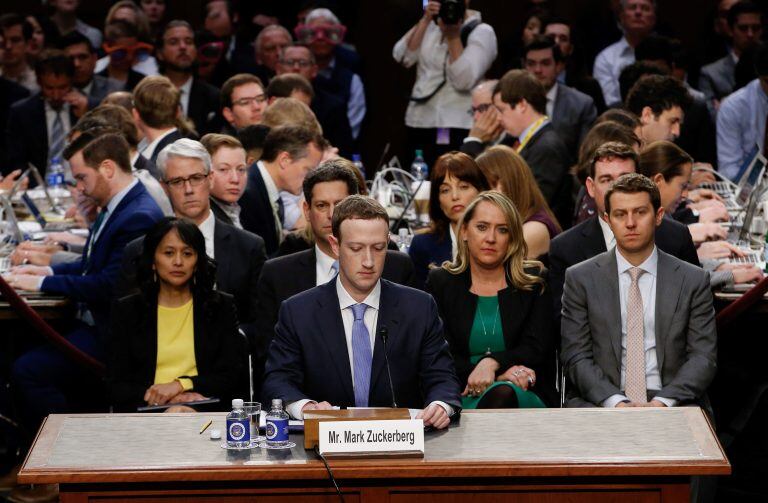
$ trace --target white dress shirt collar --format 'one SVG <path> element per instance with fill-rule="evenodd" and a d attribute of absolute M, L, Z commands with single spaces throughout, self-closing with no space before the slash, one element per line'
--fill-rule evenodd
<path fill-rule="evenodd" d="M 193 82 L 193 78 L 191 75 L 184 84 L 179 87 L 180 95 L 180 100 L 182 108 L 184 115 L 188 115 L 190 97 L 191 89 Z"/>
<path fill-rule="evenodd" d="M 336 284 L 336 289 L 339 300 L 340 309 L 343 310 L 349 308 L 354 305 L 358 304 L 347 291 L 342 284 L 340 277 L 337 277 Z M 370 308 L 372 308 L 378 311 L 380 302 L 381 290 L 381 283 L 379 279 L 373 289 L 364 300 L 360 303 L 365 304 Z"/>
<path fill-rule="evenodd" d="M 148 159 L 149 159 L 153 156 L 154 152 L 158 145 L 163 139 L 177 130 L 177 128 L 173 127 L 154 140 L 150 143 L 143 149 L 141 153 Z"/>
<path fill-rule="evenodd" d="M 452 226 L 449 224 L 448 229 L 449 227 L 449 233 L 451 241 L 452 261 L 455 261 L 458 253 L 458 244 L 457 237 Z"/>
<path fill-rule="evenodd" d="M 324 284 L 332 280 L 336 276 L 336 272 L 331 268 L 337 260 L 323 252 L 316 243 L 314 247 L 316 260 L 316 285 Z"/>
<path fill-rule="evenodd" d="M 637 266 L 647 274 L 657 277 L 658 253 L 655 244 L 651 253 L 644 262 Z M 616 253 L 618 272 L 620 275 L 624 273 L 635 266 L 628 262 L 617 248 Z"/>
<path fill-rule="evenodd" d="M 137 150 L 131 155 L 130 162 L 132 170 L 135 171 L 136 169 L 135 164 L 141 154 Z"/>
<path fill-rule="evenodd" d="M 524 129 L 519 136 L 521 143 L 523 139 L 527 138 L 530 140 L 536 133 L 540 129 L 550 122 L 550 119 L 546 116 L 544 116 L 544 120 L 539 123 L 536 119 Z M 530 137 L 528 136 L 530 132 Z"/>
<path fill-rule="evenodd" d="M 596 217 L 600 225 L 607 251 L 614 247 L 616 242 L 615 237 L 608 223 L 602 218 L 598 215 Z"/>
<path fill-rule="evenodd" d="M 279 191 L 271 175 L 262 161 L 258 161 L 257 166 L 260 172 L 266 187 L 268 193 L 268 197 L 270 201 L 274 206 L 280 198 Z"/>
<path fill-rule="evenodd" d="M 211 259 L 215 259 L 214 252 L 214 243 L 215 221 L 214 213 L 209 208 L 208 216 L 198 227 L 203 235 L 205 241 L 206 253 Z"/>

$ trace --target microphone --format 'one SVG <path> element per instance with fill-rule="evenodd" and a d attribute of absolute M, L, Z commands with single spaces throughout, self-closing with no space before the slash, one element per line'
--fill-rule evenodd
<path fill-rule="evenodd" d="M 391 395 L 392 401 L 392 407 L 397 408 L 398 406 L 396 400 L 391 373 L 388 357 L 387 343 L 388 339 L 388 330 L 386 326 L 382 326 L 379 331 L 383 344 L 385 362 Z"/>

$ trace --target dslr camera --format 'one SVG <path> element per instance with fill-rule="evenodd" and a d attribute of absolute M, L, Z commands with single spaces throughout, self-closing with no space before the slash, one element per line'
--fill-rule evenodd
<path fill-rule="evenodd" d="M 466 8 L 465 0 L 440 0 L 441 6 L 437 17 L 443 21 L 447 25 L 454 25 L 462 22 L 465 16 Z M 434 22 L 438 22 L 436 18 Z"/>

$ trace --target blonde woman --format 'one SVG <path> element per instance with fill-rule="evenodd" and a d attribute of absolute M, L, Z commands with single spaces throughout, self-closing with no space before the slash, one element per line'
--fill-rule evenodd
<path fill-rule="evenodd" d="M 551 298 L 542 276 L 543 267 L 541 262 L 526 260 L 527 246 L 523 238 L 522 221 L 511 200 L 498 191 L 481 192 L 468 206 L 458 225 L 458 252 L 455 262 L 445 262 L 442 268 L 430 271 L 426 288 L 435 298 L 441 318 L 444 322 L 444 332 L 454 359 L 458 376 L 463 386 L 463 408 L 493 408 L 544 407 L 555 403 L 551 360 L 554 354 L 554 342 L 551 324 Z"/>
<path fill-rule="evenodd" d="M 548 254 L 550 241 L 563 230 L 549 207 L 535 180 L 531 171 L 525 160 L 510 147 L 499 145 L 488 149 L 475 160 L 486 175 L 491 186 L 503 193 L 510 199 L 521 216 L 523 235 L 528 251 L 527 258 L 535 259 Z"/>

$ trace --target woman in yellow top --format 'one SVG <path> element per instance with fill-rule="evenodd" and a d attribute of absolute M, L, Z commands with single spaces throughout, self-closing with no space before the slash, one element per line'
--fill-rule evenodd
<path fill-rule="evenodd" d="M 135 411 L 138 406 L 176 404 L 216 397 L 227 405 L 232 397 L 243 396 L 247 386 L 245 342 L 238 333 L 236 310 L 231 296 L 214 290 L 215 263 L 206 256 L 204 236 L 193 223 L 183 219 L 164 218 L 145 237 L 136 275 L 141 290 L 117 300 L 113 308 L 109 373 L 112 403 L 117 411 Z"/>

